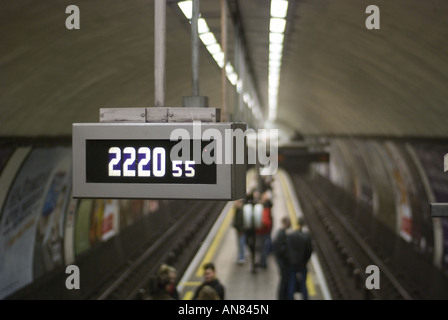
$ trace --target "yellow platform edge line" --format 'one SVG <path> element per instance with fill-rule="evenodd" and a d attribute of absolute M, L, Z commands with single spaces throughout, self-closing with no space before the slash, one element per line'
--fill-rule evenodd
<path fill-rule="evenodd" d="M 204 272 L 202 267 L 205 263 L 212 262 L 216 252 L 218 248 L 222 241 L 222 239 L 230 224 L 233 218 L 234 212 L 234 207 L 232 206 L 227 212 L 224 220 L 212 242 L 209 248 L 203 258 L 201 263 L 198 267 L 196 274 L 197 277 L 202 277 Z"/>
<path fill-rule="evenodd" d="M 234 207 L 232 206 L 227 212 L 224 220 L 212 242 L 204 257 L 199 265 L 195 275 L 199 278 L 203 278 L 203 270 L 202 266 L 206 263 L 211 261 L 214 257 L 218 247 L 221 243 L 222 239 L 230 224 L 233 219 L 234 213 Z M 254 174 L 254 170 L 249 170 L 246 175 L 246 185 L 248 185 Z M 183 282 L 183 286 L 199 286 L 202 282 L 189 281 L 187 282 Z M 183 300 L 191 300 L 193 296 L 193 291 L 187 291 L 184 295 Z"/>
<path fill-rule="evenodd" d="M 297 230 L 299 226 L 298 221 L 292 201 L 290 189 L 286 186 L 284 172 L 280 170 L 278 172 L 286 200 L 286 202 L 291 222 L 291 224 L 294 230 Z M 311 276 L 309 274 L 307 277 L 306 283 L 308 290 L 309 297 L 310 296 L 315 296 L 317 293 L 315 285 L 313 280 Z"/>
<path fill-rule="evenodd" d="M 195 287 L 200 285 L 202 283 L 199 281 L 184 281 L 186 282 L 182 282 L 182 285 L 186 287 L 192 286 Z"/>
<path fill-rule="evenodd" d="M 225 218 L 216 235 L 211 244 L 209 249 L 204 256 L 204 257 L 199 265 L 198 269 L 196 273 L 196 277 L 203 277 L 203 271 L 202 267 L 205 263 L 212 262 L 218 247 L 221 243 L 222 239 L 230 224 L 233 220 L 234 212 L 234 207 L 232 206 L 227 212 Z M 247 172 L 246 177 L 246 185 L 249 185 L 250 181 L 255 173 L 253 169 Z"/>
<path fill-rule="evenodd" d="M 194 293 L 193 291 L 187 291 L 184 296 L 182 300 L 192 300 Z"/>

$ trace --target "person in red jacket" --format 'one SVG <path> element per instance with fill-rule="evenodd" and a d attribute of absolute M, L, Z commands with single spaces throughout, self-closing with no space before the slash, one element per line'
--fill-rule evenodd
<path fill-rule="evenodd" d="M 267 266 L 267 258 L 271 250 L 271 233 L 273 224 L 272 223 L 272 204 L 270 195 L 272 194 L 268 191 L 265 191 L 262 195 L 261 199 L 263 206 L 263 210 L 261 220 L 261 226 L 256 231 L 258 247 L 259 254 L 260 260 L 256 265 L 266 270 Z"/>

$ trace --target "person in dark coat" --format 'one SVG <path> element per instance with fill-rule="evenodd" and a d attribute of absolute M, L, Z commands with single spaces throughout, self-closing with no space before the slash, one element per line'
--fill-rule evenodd
<path fill-rule="evenodd" d="M 299 229 L 305 237 L 306 243 L 305 257 L 304 258 L 305 262 L 301 270 L 301 277 L 300 290 L 302 294 L 302 299 L 304 300 L 308 300 L 308 292 L 306 284 L 308 270 L 307 267 L 308 262 L 311 257 L 313 251 L 312 240 L 311 236 L 309 232 L 305 223 L 305 219 L 302 217 L 298 218 Z"/>
<path fill-rule="evenodd" d="M 156 280 L 156 287 L 154 291 L 150 295 L 147 299 L 148 300 L 175 300 L 171 294 L 172 282 L 169 275 L 166 273 L 162 273 L 164 274 L 158 274 Z"/>
<path fill-rule="evenodd" d="M 289 276 L 288 259 L 288 249 L 286 237 L 287 237 L 287 232 L 291 226 L 290 219 L 286 216 L 281 219 L 281 227 L 277 232 L 274 239 L 273 244 L 273 251 L 280 275 L 280 279 L 277 291 L 277 296 L 278 300 L 287 300 L 288 276 Z"/>
<path fill-rule="evenodd" d="M 206 263 L 203 267 L 204 273 L 204 280 L 201 285 L 198 286 L 192 299 L 194 300 L 198 300 L 199 293 L 204 286 L 208 285 L 214 289 L 215 289 L 218 294 L 220 299 L 223 300 L 225 299 L 225 288 L 218 278 L 217 279 L 216 271 L 214 263 L 210 262 Z"/>
<path fill-rule="evenodd" d="M 308 294 L 306 286 L 307 264 L 310 258 L 313 249 L 310 235 L 304 232 L 302 228 L 304 224 L 304 220 L 299 220 L 299 228 L 288 234 L 286 237 L 288 248 L 289 268 L 287 298 L 289 300 L 294 300 L 294 294 L 299 288 L 296 287 L 298 277 L 300 277 L 300 292 L 302 293 L 302 300 L 308 300 Z"/>
<path fill-rule="evenodd" d="M 159 268 L 157 275 L 159 277 L 163 275 L 168 275 L 168 276 L 171 281 L 171 285 L 167 290 L 170 294 L 175 300 L 180 300 L 179 295 L 179 293 L 177 289 L 177 270 L 173 266 L 163 263 Z"/>

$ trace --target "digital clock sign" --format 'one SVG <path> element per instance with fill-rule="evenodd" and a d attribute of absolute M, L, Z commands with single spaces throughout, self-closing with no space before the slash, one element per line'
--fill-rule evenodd
<path fill-rule="evenodd" d="M 170 158 L 172 150 L 178 143 L 178 141 L 162 140 L 86 140 L 86 181 L 94 183 L 155 183 L 204 184 L 216 184 L 216 163 L 207 164 L 200 160 L 197 161 L 193 160 L 192 152 L 188 159 L 182 159 L 181 155 L 175 159 Z M 201 154 L 207 151 L 207 147 L 212 141 L 202 141 L 198 141 L 201 147 Z M 193 140 L 190 140 L 189 150 L 193 150 Z"/>
<path fill-rule="evenodd" d="M 215 136 L 224 135 L 226 130 L 245 129 L 245 124 L 225 123 L 205 123 L 198 127 L 193 123 L 82 123 L 73 125 L 73 198 L 114 198 L 175 199 L 221 199 L 232 200 L 244 197 L 246 190 L 246 163 L 221 163 L 213 160 L 217 153 L 226 154 L 237 150 L 224 150 L 225 146 L 213 137 L 203 136 L 203 132 L 212 131 Z M 181 139 L 175 134 L 176 130 L 180 130 L 188 136 Z"/>

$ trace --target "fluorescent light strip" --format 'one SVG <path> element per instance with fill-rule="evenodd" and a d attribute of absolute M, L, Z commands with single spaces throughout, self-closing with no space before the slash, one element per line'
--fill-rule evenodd
<path fill-rule="evenodd" d="M 210 31 L 208 26 L 204 18 L 199 18 L 198 21 L 198 32 L 199 34 L 208 32 Z"/>
<path fill-rule="evenodd" d="M 272 0 L 270 9 L 271 11 L 271 17 L 280 18 L 285 18 L 287 13 L 288 5 L 288 1 L 280 0 Z"/>
<path fill-rule="evenodd" d="M 270 21 L 270 32 L 279 33 L 284 33 L 286 24 L 286 20 L 281 18 L 271 18 Z"/>
<path fill-rule="evenodd" d="M 198 30 L 199 36 L 201 40 L 208 50 L 220 68 L 224 68 L 224 54 L 214 35 L 210 30 L 205 19 L 200 17 L 198 20 Z M 178 2 L 178 5 L 185 17 L 190 21 L 192 17 L 192 1 L 190 0 Z M 232 84 L 235 85 L 238 78 L 238 76 L 233 70 L 232 65 L 228 62 L 230 69 L 226 67 L 226 73 L 227 77 Z"/>
<path fill-rule="evenodd" d="M 236 84 L 236 89 L 238 93 L 241 93 L 243 89 L 243 84 L 241 79 L 238 79 L 237 83 Z"/>
<path fill-rule="evenodd" d="M 221 69 L 224 67 L 224 54 L 221 50 L 220 52 L 213 54 L 213 57 L 215 61 Z"/>
<path fill-rule="evenodd" d="M 283 45 L 279 44 L 270 43 L 269 48 L 269 52 L 272 53 L 276 53 L 281 54 L 283 49 Z"/>
<path fill-rule="evenodd" d="M 192 7 L 193 5 L 191 0 L 189 1 L 184 1 L 178 2 L 178 5 L 181 10 L 185 16 L 188 20 L 191 20 L 192 16 Z"/>
<path fill-rule="evenodd" d="M 270 42 L 269 47 L 269 70 L 268 83 L 269 87 L 268 91 L 269 103 L 269 120 L 274 121 L 277 115 L 278 97 L 278 93 L 280 78 L 281 63 L 284 38 L 284 33 L 286 26 L 286 20 L 288 5 L 288 1 L 282 0 L 271 0 L 270 12 L 269 39 Z"/>
<path fill-rule="evenodd" d="M 217 41 L 213 33 L 212 32 L 209 32 L 205 33 L 199 34 L 199 36 L 201 40 L 204 44 L 206 46 L 211 45 L 217 43 Z"/>
<path fill-rule="evenodd" d="M 206 47 L 209 52 L 212 56 L 217 64 L 221 70 L 224 66 L 224 54 L 219 43 L 217 41 L 215 35 L 211 32 L 205 19 L 200 17 L 198 20 L 198 30 L 199 36 L 201 40 Z M 226 67 L 226 75 L 230 83 L 235 86 L 238 93 L 242 93 L 242 83 L 238 75 L 234 70 L 232 64 L 228 60 Z M 190 0 L 178 2 L 178 5 L 184 15 L 188 20 L 192 20 L 192 1 Z M 245 93 L 243 99 L 250 109 L 252 109 L 254 114 L 256 118 L 260 121 L 261 113 L 259 109 L 254 110 L 253 107 L 255 103 L 250 93 Z"/>
<path fill-rule="evenodd" d="M 275 33 L 271 32 L 269 35 L 269 40 L 271 44 L 283 44 L 284 36 L 282 33 Z"/>

